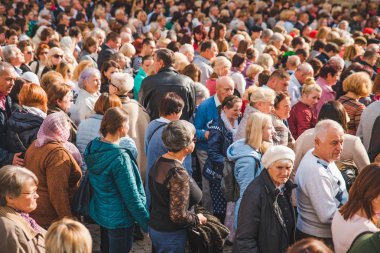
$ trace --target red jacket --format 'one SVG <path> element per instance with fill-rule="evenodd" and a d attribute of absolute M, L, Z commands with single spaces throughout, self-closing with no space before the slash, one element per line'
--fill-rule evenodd
<path fill-rule="evenodd" d="M 292 107 L 288 121 L 289 127 L 292 134 L 295 139 L 296 139 L 306 130 L 312 128 L 316 125 L 317 117 L 316 119 L 316 114 L 312 108 L 305 104 L 300 101 L 299 101 Z"/>

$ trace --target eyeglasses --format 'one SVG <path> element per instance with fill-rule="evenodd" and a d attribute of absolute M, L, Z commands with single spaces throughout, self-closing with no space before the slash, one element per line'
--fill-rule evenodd
<path fill-rule="evenodd" d="M 63 58 L 63 55 L 60 55 L 56 54 L 52 56 L 55 58 Z"/>
<path fill-rule="evenodd" d="M 28 51 L 23 54 L 27 54 L 32 55 L 33 53 L 33 51 Z"/>
<path fill-rule="evenodd" d="M 35 191 L 27 193 L 20 193 L 26 195 L 34 196 L 38 195 L 37 192 L 37 190 L 35 190 Z"/>

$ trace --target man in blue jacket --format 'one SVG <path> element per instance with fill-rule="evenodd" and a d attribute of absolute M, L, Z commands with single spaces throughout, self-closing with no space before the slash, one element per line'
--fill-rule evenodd
<path fill-rule="evenodd" d="M 199 105 L 194 124 L 196 129 L 196 152 L 202 171 L 206 160 L 208 156 L 207 151 L 207 142 L 209 134 L 208 127 L 209 123 L 214 119 L 218 118 L 218 107 L 226 96 L 233 95 L 234 87 L 234 82 L 230 77 L 226 76 L 219 78 L 216 82 L 216 93 L 214 96 L 210 97 L 204 101 Z M 208 180 L 202 176 L 202 191 L 203 195 L 202 199 L 203 205 L 207 210 L 212 211 L 212 203 L 209 186 Z"/>

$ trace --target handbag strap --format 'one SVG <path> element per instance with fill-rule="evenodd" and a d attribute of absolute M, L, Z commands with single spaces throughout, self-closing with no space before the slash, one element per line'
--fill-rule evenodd
<path fill-rule="evenodd" d="M 155 129 L 149 137 L 147 141 L 147 146 L 148 146 L 154 134 L 161 128 L 166 125 L 168 124 L 166 123 L 162 123 L 164 124 L 161 124 L 157 127 Z"/>

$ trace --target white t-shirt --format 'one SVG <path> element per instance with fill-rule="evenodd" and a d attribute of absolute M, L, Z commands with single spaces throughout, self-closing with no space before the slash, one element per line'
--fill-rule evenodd
<path fill-rule="evenodd" d="M 350 248 L 352 243 L 357 236 L 362 233 L 366 231 L 376 232 L 380 230 L 369 220 L 360 216 L 355 214 L 351 219 L 345 220 L 338 210 L 334 216 L 332 223 L 332 232 L 334 247 L 336 253 L 346 253 Z"/>

